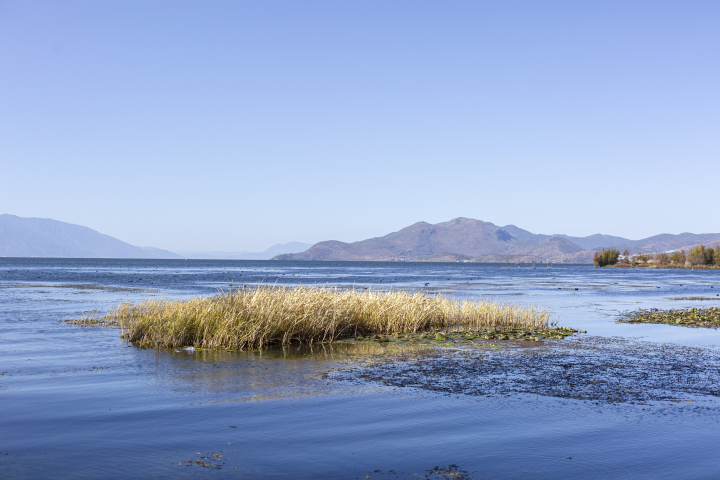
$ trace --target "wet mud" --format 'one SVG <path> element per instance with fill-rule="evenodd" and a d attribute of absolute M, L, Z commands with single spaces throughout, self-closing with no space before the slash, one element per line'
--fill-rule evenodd
<path fill-rule="evenodd" d="M 357 367 L 342 368 L 328 374 L 328 378 L 345 381 L 378 383 L 389 386 L 422 389 L 440 393 L 479 396 L 505 396 L 517 394 L 534 394 L 589 401 L 639 403 L 696 401 L 720 396 L 720 354 L 717 350 L 628 340 L 616 338 L 578 337 L 529 349 L 514 344 L 502 349 L 465 348 L 451 349 L 435 348 L 430 351 L 416 352 L 384 357 Z"/>

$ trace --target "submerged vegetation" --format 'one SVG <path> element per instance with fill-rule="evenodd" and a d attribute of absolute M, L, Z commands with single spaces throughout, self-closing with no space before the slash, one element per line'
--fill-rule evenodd
<path fill-rule="evenodd" d="M 505 339 L 535 336 L 559 338 L 577 331 L 557 328 L 550 323 L 550 310 L 484 301 L 461 301 L 438 295 L 400 291 L 382 292 L 299 287 L 289 288 L 260 285 L 207 297 L 178 300 L 149 299 L 138 303 L 124 303 L 102 315 L 91 315 L 65 321 L 86 326 L 120 326 L 124 338 L 141 346 L 154 347 L 170 347 L 191 346 L 199 348 L 238 350 L 276 344 L 327 342 L 342 339 L 354 339 L 431 332 L 439 338 L 459 329 L 478 332 L 478 338 Z"/>
<path fill-rule="evenodd" d="M 720 310 L 716 306 L 703 309 L 699 308 L 662 310 L 654 308 L 648 310 L 643 309 L 625 314 L 618 321 L 624 323 L 643 323 L 662 324 L 679 325 L 691 327 L 720 327 Z"/>

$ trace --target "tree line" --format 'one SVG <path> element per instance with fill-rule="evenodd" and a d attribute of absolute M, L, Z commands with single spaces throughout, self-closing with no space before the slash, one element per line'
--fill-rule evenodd
<path fill-rule="evenodd" d="M 601 252 L 595 252 L 593 262 L 595 266 L 602 267 L 609 265 L 622 264 L 628 264 L 633 265 L 654 263 L 661 266 L 670 265 L 685 265 L 688 263 L 693 266 L 698 265 L 720 266 L 720 244 L 714 248 L 703 245 L 694 246 L 687 254 L 684 249 L 669 253 L 663 252 L 655 254 L 641 253 L 632 256 L 627 249 L 621 254 L 617 249 L 605 250 Z"/>

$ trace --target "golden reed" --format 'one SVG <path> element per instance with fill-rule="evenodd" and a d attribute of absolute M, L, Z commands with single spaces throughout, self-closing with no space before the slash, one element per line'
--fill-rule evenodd
<path fill-rule="evenodd" d="M 407 333 L 454 328 L 477 330 L 492 328 L 547 328 L 550 320 L 550 310 L 484 301 L 455 300 L 445 296 L 401 291 L 341 290 L 324 287 L 297 287 L 291 288 L 259 285 L 254 287 L 184 300 L 169 300 L 149 299 L 139 303 L 124 303 L 101 317 L 95 316 L 72 319 L 67 322 L 82 325 L 113 325 L 122 327 L 124 338 L 144 346 L 161 347 L 190 346 L 213 349 L 240 349 L 295 342 L 325 342 L 361 335 Z"/>

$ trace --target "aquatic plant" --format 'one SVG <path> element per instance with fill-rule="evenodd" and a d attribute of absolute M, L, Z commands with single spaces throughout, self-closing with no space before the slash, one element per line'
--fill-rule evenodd
<path fill-rule="evenodd" d="M 695 327 L 720 327 L 720 309 L 717 307 L 710 307 L 705 309 L 699 308 L 662 310 L 657 308 L 643 309 L 627 313 L 619 318 L 617 322 L 626 323 L 657 323 Z"/>
<path fill-rule="evenodd" d="M 401 291 L 344 290 L 322 287 L 300 287 L 290 288 L 258 285 L 248 288 L 184 300 L 150 299 L 137 303 L 123 303 L 102 316 L 93 315 L 67 320 L 73 324 L 121 326 L 123 337 L 140 345 L 156 347 L 174 347 L 191 345 L 200 348 L 216 348 L 239 349 L 298 341 L 312 343 L 365 336 L 423 332 L 462 327 L 467 329 L 510 328 L 544 329 L 550 325 L 550 310 L 529 306 L 511 305 L 485 301 L 456 300 L 445 296 Z"/>
<path fill-rule="evenodd" d="M 377 342 L 383 344 L 428 345 L 455 346 L 474 344 L 478 341 L 487 345 L 487 341 L 502 341 L 539 342 L 543 340 L 561 340 L 566 337 L 581 333 L 587 333 L 586 331 L 574 329 L 567 327 L 559 327 L 555 326 L 543 328 L 521 327 L 501 327 L 493 327 L 465 329 L 458 329 L 450 331 L 429 331 L 413 333 L 394 333 L 389 335 L 357 336 L 347 341 L 356 342 Z"/>

